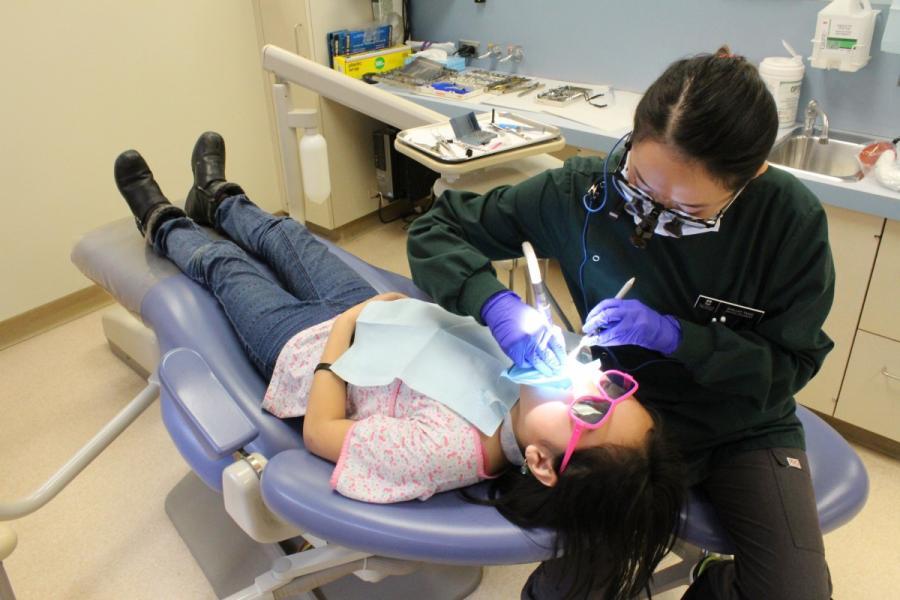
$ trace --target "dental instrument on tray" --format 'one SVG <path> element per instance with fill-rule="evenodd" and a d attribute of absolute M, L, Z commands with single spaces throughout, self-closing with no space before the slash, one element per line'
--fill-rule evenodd
<path fill-rule="evenodd" d="M 518 91 L 526 87 L 530 86 L 533 80 L 529 78 L 520 76 L 511 76 L 506 79 L 499 81 L 486 87 L 486 91 L 492 93 L 503 94 Z"/>
<path fill-rule="evenodd" d="M 542 127 L 530 127 L 522 125 L 500 122 L 502 123 L 496 123 L 496 126 L 502 129 L 507 130 L 513 130 L 519 132 L 532 132 L 545 133 L 546 129 Z"/>
<path fill-rule="evenodd" d="M 519 150 L 560 138 L 559 129 L 500 109 L 474 115 L 474 125 L 471 118 L 466 119 L 467 123 L 457 123 L 457 129 L 461 124 L 465 130 L 460 133 L 476 129 L 475 124 L 487 139 L 480 143 L 454 131 L 453 123 L 445 121 L 404 130 L 397 134 L 398 146 L 412 149 L 444 163 L 460 163 L 511 150 Z M 457 118 L 466 118 L 465 114 Z M 498 147 L 497 142 L 503 142 Z M 466 143 L 472 141 L 477 143 Z"/>
<path fill-rule="evenodd" d="M 517 97 L 524 97 L 532 92 L 545 87 L 544 83 L 536 82 L 518 92 Z"/>
<path fill-rule="evenodd" d="M 569 353 L 568 358 L 573 361 L 575 358 L 582 349 L 589 347 L 592 335 L 584 335 L 574 349 Z M 615 299 L 623 299 L 634 285 L 636 278 L 632 277 L 625 283 L 615 296 Z"/>
<path fill-rule="evenodd" d="M 599 104 L 595 104 L 591 101 L 597 98 L 607 95 L 603 92 L 597 93 L 598 94 L 591 95 L 585 91 L 584 96 L 585 100 L 588 104 L 597 108 L 605 108 L 609 105 L 607 103 Z"/>
<path fill-rule="evenodd" d="M 527 136 L 519 132 L 517 127 L 513 126 L 506 126 L 498 124 L 492 122 L 488 124 L 489 128 L 502 134 L 507 133 L 514 135 L 524 140 L 530 139 Z"/>
<path fill-rule="evenodd" d="M 593 90 L 589 88 L 566 85 L 552 88 L 538 94 L 537 99 L 538 102 L 558 106 L 564 106 L 580 98 L 586 98 L 592 94 Z"/>
<path fill-rule="evenodd" d="M 441 154 L 444 154 L 443 150 L 450 156 L 456 158 L 460 157 L 460 153 L 454 150 L 454 146 L 459 146 L 463 152 L 470 150 L 465 145 L 455 140 L 449 139 L 439 134 L 432 134 L 435 141 L 434 149 Z"/>

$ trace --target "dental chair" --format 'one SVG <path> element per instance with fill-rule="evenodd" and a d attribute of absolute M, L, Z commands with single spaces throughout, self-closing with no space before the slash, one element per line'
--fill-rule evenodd
<path fill-rule="evenodd" d="M 492 508 L 465 503 L 455 491 L 439 494 L 428 500 L 388 505 L 366 504 L 340 496 L 328 485 L 333 465 L 310 454 L 303 448 L 299 420 L 280 420 L 260 410 L 266 384 L 246 358 L 231 327 L 214 298 L 149 249 L 138 234 L 129 218 L 88 233 L 73 249 L 72 260 L 84 274 L 108 290 L 128 310 L 150 327 L 145 339 L 158 346 L 159 365 L 144 364 L 152 381 L 159 381 L 161 414 L 173 441 L 192 470 L 166 497 L 166 510 L 220 598 L 311 597 L 310 590 L 325 598 L 395 598 L 400 597 L 463 598 L 479 585 L 482 565 L 509 565 L 551 558 L 552 536 L 547 530 L 526 531 L 509 523 Z M 868 479 L 862 463 L 847 442 L 812 412 L 797 407 L 806 432 L 810 464 L 823 532 L 827 532 L 850 520 L 864 505 L 868 491 Z M 684 560 L 656 573 L 655 592 L 687 584 L 687 572 L 702 550 L 731 554 L 732 545 L 707 501 L 693 491 L 683 515 L 683 528 L 676 552 Z M 406 278 L 373 267 L 327 242 L 329 249 L 367 279 L 378 292 L 399 291 L 418 298 L 428 299 Z M 142 359 L 120 346 L 114 350 L 134 363 Z M 483 494 L 484 483 L 474 487 Z"/>
<path fill-rule="evenodd" d="M 331 490 L 329 481 L 333 465 L 308 453 L 303 446 L 299 419 L 280 420 L 259 409 L 267 385 L 248 361 L 216 299 L 146 247 L 129 218 L 88 233 L 74 248 L 71 259 L 87 276 L 108 290 L 122 305 L 148 325 L 158 347 L 159 366 L 143 365 L 159 381 L 161 415 L 174 443 L 193 471 L 168 494 L 165 509 L 220 597 L 260 598 L 295 579 L 290 591 L 299 594 L 317 587 L 325 598 L 394 598 L 427 590 L 429 598 L 462 598 L 480 582 L 481 565 L 528 563 L 546 558 L 553 541 L 547 532 L 528 532 L 512 526 L 493 509 L 467 504 L 455 493 L 441 494 L 428 501 L 379 506 L 348 499 Z M 428 299 L 407 279 L 371 266 L 328 243 L 330 249 L 369 281 L 378 292 L 399 291 L 413 297 Z M 119 346 L 113 351 L 139 365 L 153 350 L 137 352 Z M 372 584 L 386 574 L 411 574 Z M 358 574 L 348 581 L 325 585 L 350 573 Z M 128 325 L 108 325 L 114 335 Z M 308 542 L 314 548 L 294 553 Z"/>

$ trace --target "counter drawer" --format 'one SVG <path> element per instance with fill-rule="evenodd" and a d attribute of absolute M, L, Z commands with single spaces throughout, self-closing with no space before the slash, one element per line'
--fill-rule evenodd
<path fill-rule="evenodd" d="M 900 342 L 865 332 L 859 331 L 854 344 L 840 396 L 834 416 L 840 419 L 896 441 L 900 441 Z"/>
<path fill-rule="evenodd" d="M 900 341 L 900 321 L 897 317 L 897 312 L 900 305 L 900 221 L 887 220 L 868 291 L 860 324 L 860 329 Z"/>

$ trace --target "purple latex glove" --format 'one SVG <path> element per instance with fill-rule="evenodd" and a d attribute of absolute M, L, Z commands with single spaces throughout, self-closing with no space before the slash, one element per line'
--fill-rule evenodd
<path fill-rule="evenodd" d="M 677 319 L 669 315 L 662 315 L 637 300 L 613 299 L 605 299 L 590 311 L 583 327 L 583 332 L 592 338 L 592 344 L 602 346 L 635 345 L 658 351 L 666 355 L 673 353 L 681 343 L 682 335 L 680 324 Z"/>
<path fill-rule="evenodd" d="M 564 342 L 560 329 L 547 322 L 546 318 L 534 308 L 523 302 L 519 296 L 510 291 L 504 291 L 491 296 L 482 307 L 481 316 L 505 354 L 511 358 L 517 366 L 524 368 L 533 368 L 545 375 L 550 376 L 560 372 L 565 361 L 565 349 Z"/>

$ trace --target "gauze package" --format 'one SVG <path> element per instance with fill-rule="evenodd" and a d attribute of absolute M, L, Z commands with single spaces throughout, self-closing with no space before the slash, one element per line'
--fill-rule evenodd
<path fill-rule="evenodd" d="M 440 402 L 457 413 L 486 435 L 493 435 L 505 415 L 518 400 L 518 385 L 500 375 L 512 363 L 501 350 L 486 327 L 479 324 L 472 318 L 455 315 L 434 304 L 412 299 L 403 299 L 389 302 L 370 302 L 358 317 L 353 345 L 330 368 L 346 382 L 359 386 L 385 385 L 398 378 L 411 388 Z"/>

